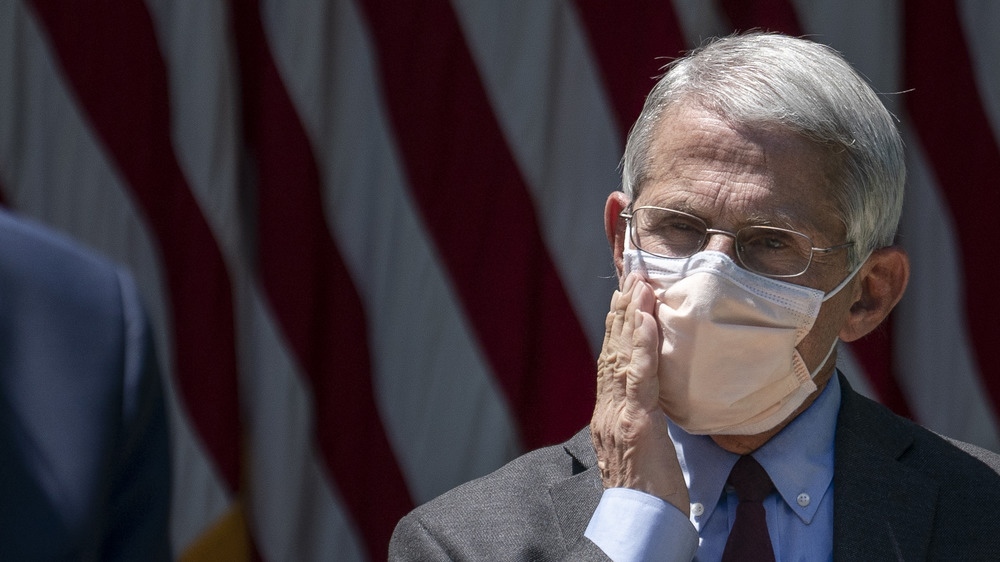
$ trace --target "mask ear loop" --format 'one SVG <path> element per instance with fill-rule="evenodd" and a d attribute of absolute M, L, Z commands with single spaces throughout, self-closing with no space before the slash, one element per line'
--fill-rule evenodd
<path fill-rule="evenodd" d="M 822 300 L 824 302 L 836 295 L 841 290 L 853 279 L 870 256 L 872 252 L 869 252 L 855 269 L 840 283 L 833 290 L 826 294 Z M 839 337 L 834 339 L 830 348 L 822 361 L 810 374 L 810 379 L 814 378 L 825 365 L 833 353 L 840 341 Z"/>
<path fill-rule="evenodd" d="M 837 346 L 840 341 L 839 337 L 834 339 L 833 343 L 824 358 L 821 362 L 810 374 L 810 379 L 814 379 L 818 373 L 825 365 L 829 359 L 832 355 Z"/>
<path fill-rule="evenodd" d="M 855 269 L 831 291 L 825 294 L 821 302 L 825 302 L 836 295 L 838 293 L 855 277 L 871 255 L 872 252 L 868 252 Z"/>

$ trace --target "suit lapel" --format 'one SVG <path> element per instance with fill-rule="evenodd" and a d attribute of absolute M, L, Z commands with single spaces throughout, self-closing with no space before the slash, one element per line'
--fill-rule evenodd
<path fill-rule="evenodd" d="M 596 456 L 591 443 L 589 429 L 584 429 L 564 444 L 565 450 L 572 458 L 573 467 L 572 471 L 573 475 L 557 482 L 550 488 L 550 496 L 560 526 L 567 551 L 581 538 L 600 500 L 603 490 L 596 464 Z"/>
<path fill-rule="evenodd" d="M 912 436 L 898 419 L 853 391 L 845 379 L 840 377 L 843 391 L 835 444 L 834 509 L 834 540 L 835 560 L 871 559 L 912 561 L 925 559 L 932 528 L 938 491 L 937 484 L 919 472 L 906 466 L 900 459 L 912 443 Z"/>

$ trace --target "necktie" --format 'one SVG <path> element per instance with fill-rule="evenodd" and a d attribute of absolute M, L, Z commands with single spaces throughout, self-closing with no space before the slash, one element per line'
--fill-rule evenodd
<path fill-rule="evenodd" d="M 764 469 L 752 456 L 746 455 L 740 458 L 730 473 L 729 482 L 735 489 L 739 500 L 735 521 L 726 543 L 721 562 L 750 561 L 766 561 L 773 562 L 775 559 L 766 523 L 765 512 L 762 502 L 774 489 L 774 485 Z"/>

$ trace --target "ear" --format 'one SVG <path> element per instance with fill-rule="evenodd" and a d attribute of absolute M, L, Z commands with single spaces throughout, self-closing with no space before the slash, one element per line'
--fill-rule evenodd
<path fill-rule="evenodd" d="M 901 298 L 907 285 L 910 271 L 910 263 L 906 253 L 900 246 L 891 246 L 875 250 L 858 273 L 858 295 L 848 311 L 846 321 L 842 326 L 839 336 L 842 341 L 850 342 L 859 339 L 875 329 L 888 315 Z"/>
<path fill-rule="evenodd" d="M 619 214 L 627 207 L 629 202 L 626 195 L 620 191 L 615 191 L 610 194 L 607 200 L 604 215 L 605 230 L 613 255 L 613 259 L 619 280 L 620 288 L 623 281 L 623 251 L 626 226 L 625 221 Z"/>

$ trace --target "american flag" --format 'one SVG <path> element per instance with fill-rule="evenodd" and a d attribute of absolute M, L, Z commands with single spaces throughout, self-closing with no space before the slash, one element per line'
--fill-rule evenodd
<path fill-rule="evenodd" d="M 407 510 L 468 479 L 493 470 L 522 451 L 565 439 L 587 422 L 592 407 L 594 365 L 615 280 L 601 219 L 605 197 L 616 188 L 624 136 L 664 63 L 709 37 L 754 28 L 785 31 L 834 46 L 867 76 L 898 119 L 908 151 L 908 196 L 899 238 L 914 262 L 908 293 L 883 329 L 840 353 L 840 366 L 859 389 L 936 431 L 1000 451 L 1000 317 L 998 241 L 1000 220 L 1000 3 L 989 0 L 681 0 L 618 3 L 598 0 L 244 0 L 0 0 L 0 192 L 6 206 L 67 233 L 130 267 L 140 283 L 155 327 L 171 412 L 174 483 L 171 540 L 180 560 L 380 560 L 394 524 Z"/>

